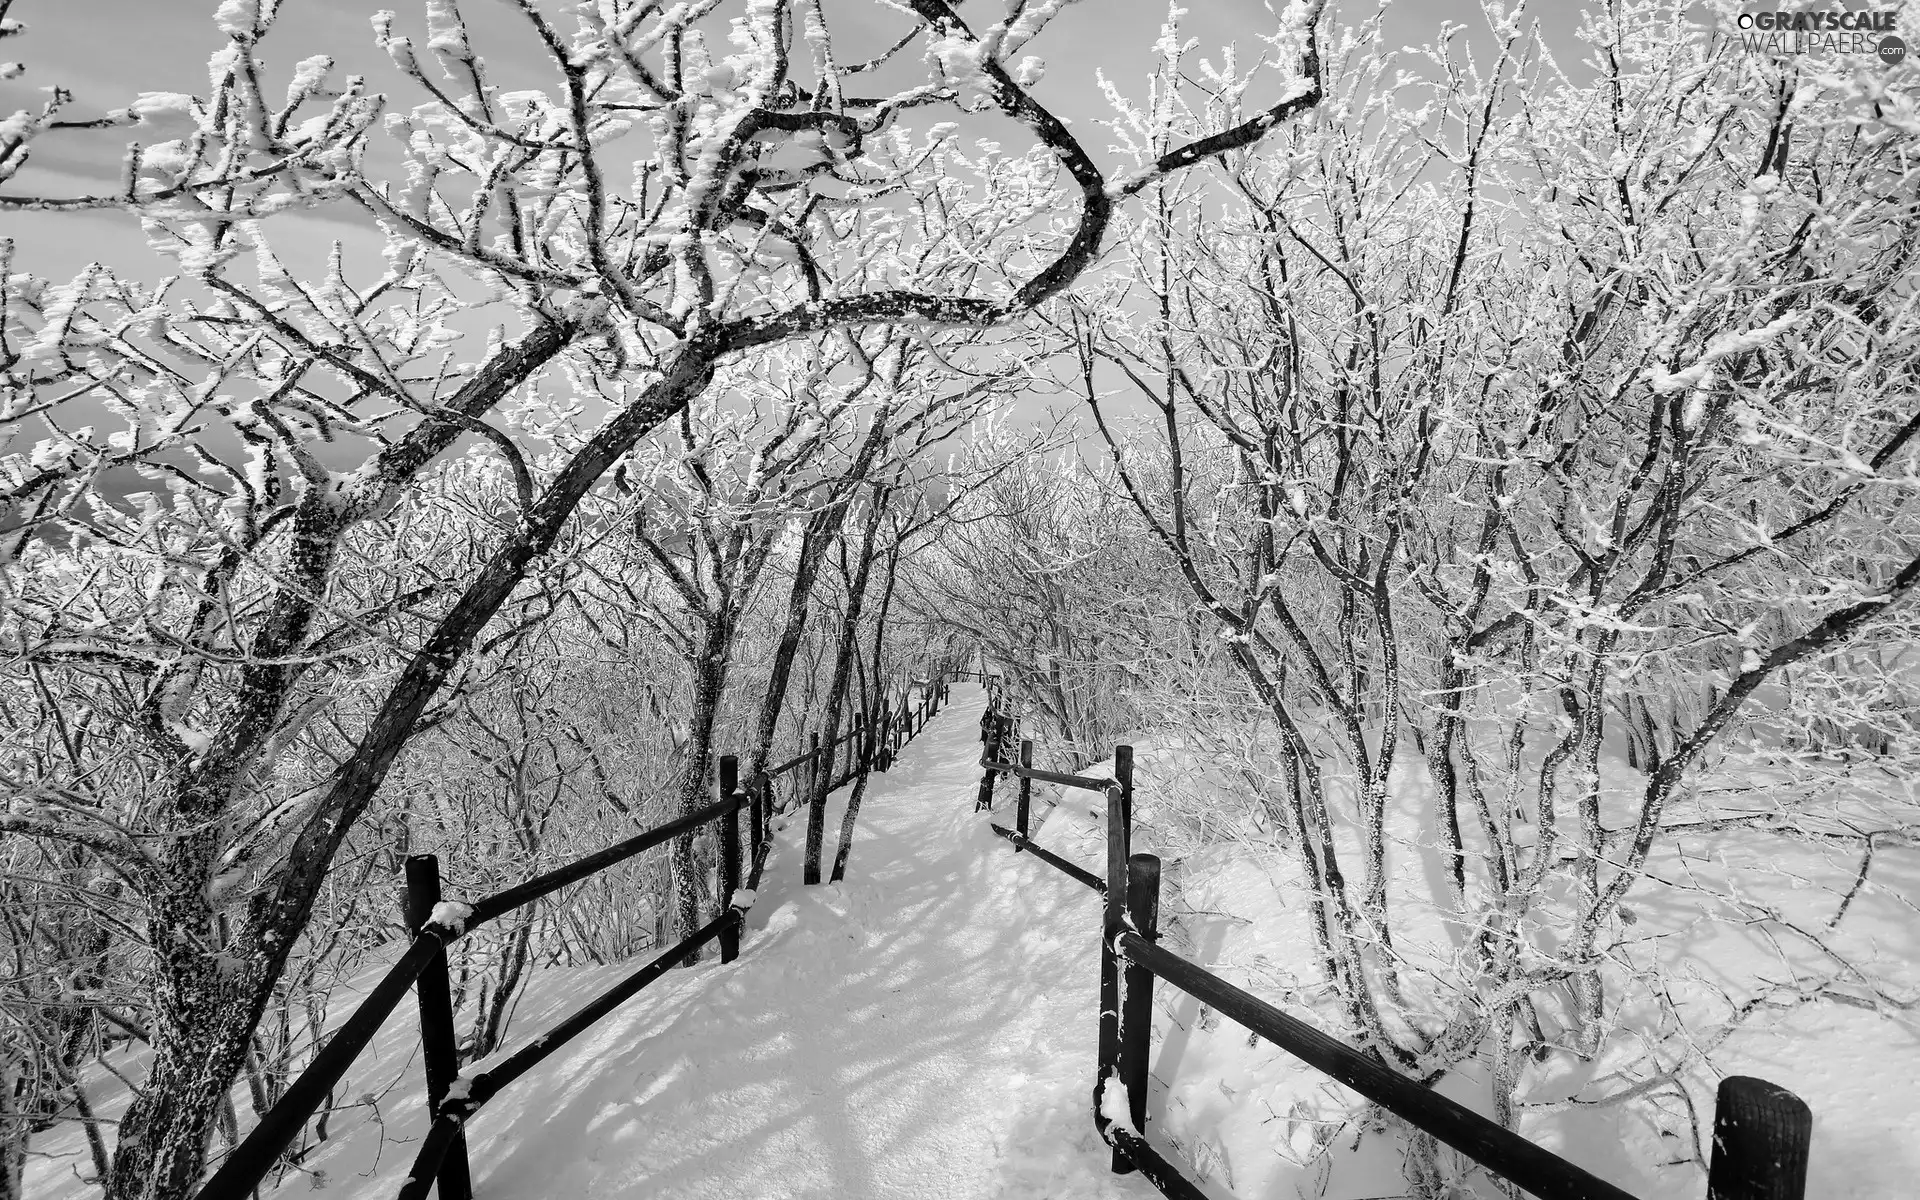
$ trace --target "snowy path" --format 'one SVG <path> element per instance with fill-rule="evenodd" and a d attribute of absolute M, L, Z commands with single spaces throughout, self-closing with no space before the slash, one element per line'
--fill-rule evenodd
<path fill-rule="evenodd" d="M 998 1196 L 1143 1197 L 1158 1195 L 1135 1177 L 1113 1177 L 1089 1117 L 1097 982 L 1097 897 L 997 839 L 974 811 L 981 689 L 955 687 L 952 701 L 887 774 L 869 780 L 845 884 L 805 888 L 798 883 L 804 820 L 796 813 L 778 840 L 737 963 L 674 974 L 505 1093 L 473 1122 L 470 1135 L 477 1194 L 484 1200 L 547 1196 L 836 1197 L 845 1200 Z M 386 1194 L 390 1159 L 361 1194 Z"/>

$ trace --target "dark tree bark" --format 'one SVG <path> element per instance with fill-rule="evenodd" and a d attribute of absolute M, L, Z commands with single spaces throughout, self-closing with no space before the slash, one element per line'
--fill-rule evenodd
<path fill-rule="evenodd" d="M 825 705 L 825 724 L 822 734 L 821 768 L 811 794 L 804 873 L 805 883 L 819 883 L 824 828 L 824 805 L 832 783 L 840 722 L 850 682 L 854 660 L 860 648 L 859 629 L 865 593 L 871 572 L 878 529 L 884 517 L 885 489 L 876 489 L 857 559 L 847 580 L 847 607 Z"/>
<path fill-rule="evenodd" d="M 888 552 L 886 575 L 876 621 L 870 660 L 872 665 L 865 677 L 876 681 L 882 678 L 884 645 L 888 617 L 897 577 L 897 570 L 902 548 L 899 538 L 900 529 L 896 523 L 896 537 Z M 864 770 L 857 777 L 844 814 L 837 851 L 829 878 L 835 882 L 843 879 L 868 774 Z M 871 734 L 877 730 L 880 709 L 869 696 L 863 706 L 866 727 Z M 880 693 L 882 704 L 885 698 L 883 689 Z"/>
<path fill-rule="evenodd" d="M 169 805 L 182 832 L 171 840 L 158 872 L 145 879 L 149 935 L 155 948 L 152 1018 L 154 1056 L 146 1084 L 122 1117 L 108 1200 L 186 1196 L 197 1181 L 227 1088 L 243 1067 L 245 1052 L 340 845 L 366 808 L 434 695 L 538 557 L 549 549 L 585 494 L 639 438 L 705 388 L 722 347 L 696 341 L 663 365 L 658 381 L 582 447 L 433 630 L 381 703 L 361 741 L 301 829 L 279 870 L 252 898 L 243 927 L 224 951 L 217 939 L 210 889 L 221 844 L 220 816 L 232 795 L 247 786 L 252 757 L 264 745 L 293 696 L 298 676 L 292 667 L 260 667 L 280 675 L 255 677 L 216 753 L 200 768 L 177 777 Z M 505 350 L 480 375 L 503 396 L 562 350 L 575 331 L 547 326 Z M 288 653 L 300 645 L 316 605 L 307 597 L 307 611 L 268 623 Z M 312 555 L 329 556 L 332 542 L 311 548 Z"/>

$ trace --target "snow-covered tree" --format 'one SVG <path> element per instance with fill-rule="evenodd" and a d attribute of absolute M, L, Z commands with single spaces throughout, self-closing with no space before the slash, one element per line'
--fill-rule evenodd
<path fill-rule="evenodd" d="M 1226 163 L 1224 191 L 1190 178 L 1156 184 L 1129 232 L 1130 269 L 1068 326 L 1086 356 L 1081 384 L 1126 492 L 1216 628 L 1272 749 L 1272 776 L 1291 816 L 1290 853 L 1311 905 L 1320 967 L 1352 1032 L 1401 1068 L 1428 1078 L 1490 1051 L 1495 1111 L 1509 1119 L 1518 1078 L 1538 1057 L 1599 1055 L 1621 1005 L 1650 995 L 1624 906 L 1656 847 L 1720 821 L 1855 838 L 1871 854 L 1872 834 L 1801 811 L 1702 815 L 1688 801 L 1702 766 L 1745 717 L 1781 726 L 1824 720 L 1910 739 L 1914 706 L 1880 664 L 1912 627 L 1911 593 L 1920 579 L 1915 511 L 1920 196 L 1911 74 L 1868 59 L 1818 68 L 1754 55 L 1688 20 L 1686 5 L 1649 0 L 1614 6 L 1582 27 L 1598 79 L 1576 87 L 1535 61 L 1538 39 L 1488 6 L 1497 54 L 1471 63 L 1456 45 L 1410 61 L 1380 48 L 1378 25 L 1356 27 L 1332 55 L 1324 118 Z M 1167 134 L 1164 108 L 1122 108 L 1118 123 L 1149 160 Z M 1639 774 L 1604 770 L 1603 750 L 1631 713 Z M 1827 982 L 1863 1004 L 1900 1002 L 1842 970 Z M 1214 108 L 1188 114 L 1198 127 L 1232 117 Z M 1186 68 L 1170 39 L 1164 80 Z"/>
<path fill-rule="evenodd" d="M 87 197 L 0 195 L 0 210 L 121 209 L 138 218 L 173 273 L 151 285 L 95 264 L 64 284 L 0 273 L 4 283 L 6 610 L 9 799 L 0 830 L 82 849 L 133 899 L 153 1054 L 102 1181 L 112 1197 L 182 1197 L 200 1173 L 220 1103 L 337 855 L 413 734 L 458 685 L 471 648 L 560 538 L 584 499 L 649 433 L 700 395 L 724 364 L 786 341 L 877 325 L 991 327 L 1020 317 L 1070 285 L 1095 260 L 1123 203 L 1160 178 L 1256 142 L 1319 100 L 1313 5 L 1289 7 L 1265 60 L 1272 105 L 1110 180 L 1068 126 L 1033 97 L 1031 57 L 1063 6 L 1016 1 L 978 32 L 942 0 L 862 4 L 807 0 L 594 0 L 556 16 L 534 0 L 514 0 L 519 32 L 548 59 L 544 87 L 503 91 L 455 0 L 427 0 L 425 40 L 404 36 L 393 14 L 373 16 L 405 102 L 316 52 L 276 75 L 262 57 L 280 7 L 271 0 L 224 0 L 206 95 L 144 93 L 106 119 L 133 129 L 119 186 Z M 442 562 L 406 562 L 369 529 L 463 446 L 499 461 L 513 500 Z M 351 207 L 381 231 L 382 260 L 336 249 L 324 273 L 298 278 L 275 251 L 276 220 L 316 204 Z M 306 728 L 350 683 L 365 690 L 345 758 L 316 779 L 277 779 Z M 42 139 L 61 136 L 66 92 L 0 125 L 0 179 L 12 178 Z M 1027 139 L 1014 149 L 967 148 L 939 111 L 998 113 Z M 892 34 L 875 59 L 842 63 L 828 30 L 861 19 Z"/>

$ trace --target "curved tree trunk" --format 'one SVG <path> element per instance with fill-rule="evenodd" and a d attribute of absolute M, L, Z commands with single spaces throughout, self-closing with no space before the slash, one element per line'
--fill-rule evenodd
<path fill-rule="evenodd" d="M 341 765 L 278 866 L 249 901 L 247 918 L 231 944 L 217 940 L 210 891 L 218 863 L 222 818 L 229 798 L 248 785 L 251 756 L 272 741 L 278 715 L 292 702 L 300 677 L 290 670 L 233 721 L 238 736 L 216 743 L 216 769 L 197 769 L 176 783 L 165 806 L 183 832 L 173 837 L 158 870 L 144 880 L 148 930 L 156 961 L 151 982 L 153 1057 L 147 1082 L 122 1117 L 107 1200 L 186 1200 L 201 1175 L 213 1126 L 251 1039 L 341 845 L 373 798 L 428 705 L 493 616 L 555 540 L 585 495 L 642 436 L 706 388 L 721 348 L 698 342 L 663 364 L 659 378 L 636 401 L 604 425 L 569 461 L 526 515 L 522 529 L 497 549 L 414 654 L 377 708 L 354 754 Z M 555 323 L 503 351 L 476 379 L 504 396 L 568 344 L 576 329 Z M 290 627 L 277 632 L 297 640 L 302 630 Z"/>

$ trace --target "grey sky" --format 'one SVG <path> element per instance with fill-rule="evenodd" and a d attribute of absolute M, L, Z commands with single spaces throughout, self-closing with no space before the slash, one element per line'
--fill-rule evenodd
<path fill-rule="evenodd" d="M 209 19 L 217 0 L 15 0 L 9 15 L 29 26 L 26 35 L 4 42 L 5 57 L 25 60 L 29 71 L 19 79 L 0 84 L 0 114 L 43 102 L 42 88 L 56 83 L 76 93 L 75 114 L 90 115 L 127 104 L 141 91 L 207 92 L 206 58 L 223 40 Z M 1134 93 L 1152 63 L 1152 44 L 1166 12 L 1165 0 L 1084 0 L 1068 9 L 1036 48 L 1049 62 L 1040 97 L 1082 128 L 1107 109 L 1093 80 L 1097 68 Z M 368 16 L 384 4 L 397 8 L 400 26 L 421 24 L 420 5 L 409 0 L 285 0 L 281 17 L 262 49 L 270 71 L 315 53 L 332 53 L 344 71 L 360 71 L 401 105 L 416 103 L 415 92 L 374 45 Z M 15 212 L 0 215 L 0 234 L 16 241 L 16 268 L 64 277 L 94 259 L 142 275 L 161 270 L 132 217 L 120 212 L 59 215 Z M 128 130 L 48 136 L 36 143 L 33 163 L 3 189 L 8 193 L 77 194 L 113 186 Z M 542 52 L 507 5 L 496 0 L 468 0 L 463 6 L 496 80 L 509 87 L 545 84 Z M 1204 52 L 1233 40 L 1251 52 L 1256 35 L 1274 26 L 1263 0 L 1188 0 L 1184 28 Z M 1427 42 L 1447 20 L 1465 23 L 1475 41 L 1485 39 L 1485 23 L 1475 0 L 1416 0 L 1389 8 L 1388 44 Z M 336 219 L 302 214 L 287 219 L 310 226 L 311 265 L 317 266 L 326 243 L 336 236 L 358 241 L 357 229 Z M 980 28 L 1004 10 L 1001 0 L 968 0 L 961 12 Z M 1572 20 L 1574 5 L 1545 4 L 1549 38 L 1557 41 Z M 1373 10 L 1371 4 L 1336 3 L 1334 21 L 1349 20 Z M 1092 151 L 1103 150 L 1107 139 L 1097 131 L 1082 134 Z M 309 258 L 291 246 L 284 225 L 276 244 Z M 840 36 L 858 38 L 859 30 L 841 30 Z"/>

